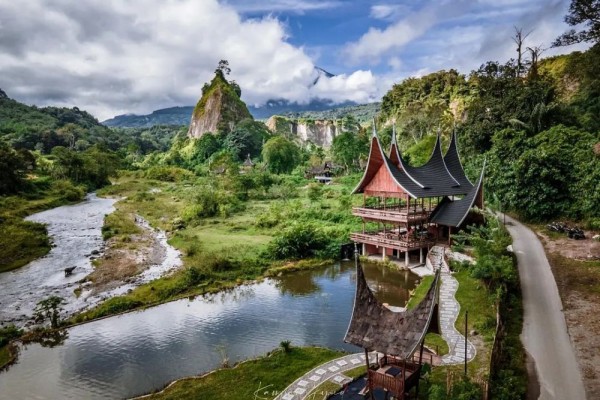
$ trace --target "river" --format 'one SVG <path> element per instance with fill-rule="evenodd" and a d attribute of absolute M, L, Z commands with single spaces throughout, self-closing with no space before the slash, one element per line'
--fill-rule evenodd
<path fill-rule="evenodd" d="M 0 323 L 13 323 L 23 326 L 32 315 L 34 307 L 38 301 L 53 295 L 67 299 L 66 313 L 87 307 L 84 298 L 75 297 L 74 289 L 80 285 L 76 283 L 93 271 L 89 256 L 94 251 L 101 251 L 103 244 L 101 229 L 105 215 L 114 211 L 114 199 L 99 198 L 94 194 L 89 194 L 84 201 L 78 204 L 58 207 L 29 216 L 27 220 L 46 224 L 48 233 L 53 243 L 53 247 L 48 254 L 18 269 L 0 274 Z M 65 277 L 64 268 L 76 266 L 71 276 Z"/>
<path fill-rule="evenodd" d="M 225 292 L 172 302 L 141 311 L 96 321 L 71 328 L 63 344 L 52 348 L 33 343 L 21 348 L 18 362 L 0 375 L 0 399 L 100 399 L 129 397 L 159 389 L 172 380 L 205 372 L 220 366 L 225 356 L 231 363 L 261 355 L 279 346 L 280 341 L 289 340 L 295 345 L 315 345 L 352 351 L 358 350 L 342 342 L 351 314 L 355 289 L 355 269 L 353 262 L 344 262 L 308 271 L 301 271 L 243 286 Z M 78 265 L 80 275 L 66 281 L 76 281 L 84 276 L 90 247 L 81 248 L 72 242 L 89 235 L 91 230 L 100 228 L 103 215 L 112 209 L 112 201 L 91 196 L 87 202 L 96 204 L 87 215 L 97 222 L 79 221 L 61 213 L 55 214 L 62 223 L 62 230 L 54 231 L 50 223 L 49 230 L 59 248 L 62 243 L 73 250 L 62 253 L 50 270 L 28 266 L 16 272 L 31 277 L 32 299 L 48 293 L 67 293 L 73 289 L 65 283 L 63 265 Z M 381 301 L 393 306 L 404 306 L 419 277 L 407 271 L 398 271 L 376 264 L 364 264 L 365 274 L 370 286 Z M 9 286 L 12 281 L 1 274 L 2 305 L 14 301 L 8 293 L 20 293 Z M 94 241 L 90 244 L 100 249 L 102 242 Z"/>

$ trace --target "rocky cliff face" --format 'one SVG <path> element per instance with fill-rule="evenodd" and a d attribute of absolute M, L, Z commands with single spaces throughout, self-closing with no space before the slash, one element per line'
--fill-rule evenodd
<path fill-rule="evenodd" d="M 339 130 L 337 121 L 331 120 L 293 120 L 278 116 L 273 116 L 267 120 L 266 125 L 271 132 L 293 137 L 303 143 L 312 143 L 327 148 L 331 146 L 333 141 Z"/>
<path fill-rule="evenodd" d="M 220 131 L 226 131 L 230 129 L 243 119 L 252 118 L 245 104 L 240 99 L 240 91 L 238 86 L 228 82 L 220 71 L 217 71 L 211 83 L 204 86 L 202 92 L 203 93 L 195 108 L 191 118 L 190 126 L 188 132 L 188 137 L 199 138 L 207 132 L 215 134 Z"/>

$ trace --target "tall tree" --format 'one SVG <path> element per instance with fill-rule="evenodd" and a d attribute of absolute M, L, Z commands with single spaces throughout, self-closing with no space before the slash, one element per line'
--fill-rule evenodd
<path fill-rule="evenodd" d="M 270 171 L 274 173 L 289 173 L 297 166 L 300 161 L 300 150 L 296 144 L 282 136 L 274 136 L 265 143 L 262 152 L 263 159 L 267 164 Z"/>
<path fill-rule="evenodd" d="M 515 33 L 512 39 L 518 47 L 516 48 L 517 54 L 517 75 L 519 76 L 523 70 L 523 52 L 524 52 L 523 48 L 526 38 L 530 35 L 532 31 L 526 32 L 528 33 L 523 33 L 523 28 L 518 28 L 514 26 Z"/>
<path fill-rule="evenodd" d="M 570 5 L 568 14 L 565 18 L 565 22 L 571 26 L 581 26 L 585 28 L 580 30 L 572 29 L 564 33 L 555 40 L 552 45 L 553 47 L 564 46 L 582 42 L 587 42 L 596 43 L 600 42 L 600 0 L 572 0 Z"/>

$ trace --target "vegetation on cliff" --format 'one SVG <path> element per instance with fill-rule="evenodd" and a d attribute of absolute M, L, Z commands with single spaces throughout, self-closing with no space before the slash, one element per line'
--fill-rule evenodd
<path fill-rule="evenodd" d="M 486 188 L 491 198 L 495 197 L 502 208 L 512 210 L 528 220 L 541 220 L 564 217 L 587 221 L 590 226 L 600 226 L 600 210 L 592 205 L 600 202 L 600 157 L 593 149 L 600 140 L 599 104 L 600 92 L 600 44 L 585 51 L 544 59 L 531 59 L 520 66 L 514 59 L 504 63 L 488 61 L 466 78 L 455 71 L 441 71 L 419 78 L 410 78 L 395 86 L 385 95 L 379 120 L 384 124 L 397 123 L 402 151 L 413 164 L 425 162 L 434 142 L 432 136 L 439 128 L 446 139 L 454 128 L 458 133 L 461 152 L 467 171 L 474 178 L 485 156 L 488 160 Z M 385 145 L 389 141 L 391 128 L 385 128 L 381 135 Z"/>
<path fill-rule="evenodd" d="M 199 138 L 207 132 L 214 133 L 226 133 L 231 132 L 233 127 L 239 122 L 245 119 L 253 119 L 244 102 L 240 100 L 241 92 L 240 87 L 233 81 L 229 82 L 224 76 L 230 72 L 227 61 L 222 60 L 215 71 L 215 75 L 210 84 L 205 84 L 202 89 L 202 95 L 194 109 L 188 133 L 189 137 Z"/>

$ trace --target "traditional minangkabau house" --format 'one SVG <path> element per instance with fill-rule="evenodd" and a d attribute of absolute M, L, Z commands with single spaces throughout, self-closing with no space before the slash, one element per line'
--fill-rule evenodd
<path fill-rule="evenodd" d="M 367 381 L 366 390 L 372 398 L 375 389 L 382 389 L 397 399 L 405 399 L 406 394 L 415 386 L 417 394 L 423 359 L 424 338 L 429 331 L 437 331 L 439 324 L 438 309 L 440 276 L 438 271 L 433 282 L 423 300 L 416 306 L 409 310 L 401 312 L 394 312 L 378 301 L 368 286 L 362 268 L 358 262 L 358 255 L 356 255 L 356 267 L 357 271 L 356 286 L 356 292 L 352 317 L 344 341 L 363 348 L 365 352 L 367 367 Z M 375 351 L 384 354 L 375 368 L 369 365 L 368 352 Z M 419 350 L 419 355 L 414 354 Z"/>
<path fill-rule="evenodd" d="M 390 256 L 400 258 L 403 252 L 406 266 L 408 266 L 411 252 L 419 252 L 419 262 L 423 263 L 424 251 L 441 239 L 450 239 L 451 231 L 482 219 L 481 214 L 473 211 L 474 206 L 483 210 L 483 182 L 484 164 L 478 181 L 473 185 L 466 176 L 458 153 L 456 133 L 453 133 L 449 147 L 444 156 L 441 149 L 441 139 L 439 133 L 431 157 L 423 166 L 417 167 L 410 166 L 402 157 L 399 151 L 394 130 L 388 157 L 384 152 L 375 130 L 372 136 L 368 162 L 361 180 L 352 193 L 363 193 L 363 206 L 353 208 L 353 215 L 363 218 L 363 230 L 350 236 L 354 242 L 362 244 L 362 255 L 380 254 L 384 259 Z M 376 229 L 367 229 L 367 225 L 376 224 Z"/>

